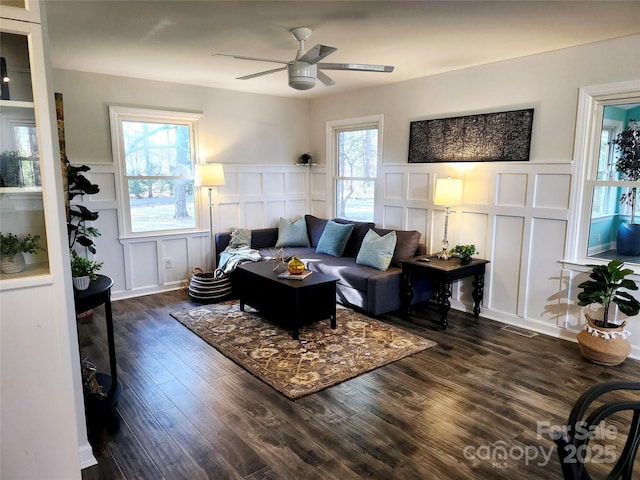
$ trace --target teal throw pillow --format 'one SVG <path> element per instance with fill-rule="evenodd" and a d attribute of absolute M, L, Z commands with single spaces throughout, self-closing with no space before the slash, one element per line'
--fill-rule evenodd
<path fill-rule="evenodd" d="M 305 219 L 302 217 L 294 223 L 290 223 L 288 219 L 281 217 L 279 222 L 278 233 L 278 239 L 275 247 L 309 247 L 310 245 Z"/>
<path fill-rule="evenodd" d="M 382 237 L 372 230 L 369 230 L 364 238 L 356 259 L 357 264 L 368 266 L 385 272 L 390 267 L 397 241 L 397 236 L 395 231 L 390 232 Z"/>
<path fill-rule="evenodd" d="M 348 240 L 353 230 L 353 224 L 340 224 L 333 221 L 329 220 L 326 225 L 324 230 L 318 242 L 316 249 L 316 253 L 322 253 L 337 257 L 341 257 L 345 249 Z"/>

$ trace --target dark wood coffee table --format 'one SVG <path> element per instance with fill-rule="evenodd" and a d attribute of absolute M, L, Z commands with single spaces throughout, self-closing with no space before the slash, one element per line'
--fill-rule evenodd
<path fill-rule="evenodd" d="M 299 327 L 312 322 L 329 318 L 331 328 L 336 329 L 336 285 L 338 278 L 315 272 L 303 280 L 288 280 L 278 279 L 271 262 L 242 263 L 237 268 L 239 286 L 240 308 L 244 312 L 244 306 L 248 305 L 256 309 L 262 314 L 279 322 L 285 322 L 293 327 L 293 339 L 299 339 Z"/>

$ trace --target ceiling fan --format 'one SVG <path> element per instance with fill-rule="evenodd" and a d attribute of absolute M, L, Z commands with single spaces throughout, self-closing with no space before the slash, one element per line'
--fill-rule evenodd
<path fill-rule="evenodd" d="M 319 63 L 322 59 L 335 52 L 338 48 L 318 44 L 306 52 L 304 42 L 311 36 L 312 30 L 305 27 L 296 27 L 290 31 L 300 45 L 294 61 L 287 61 L 226 54 L 213 54 L 239 59 L 284 64 L 284 66 L 236 78 L 246 80 L 281 71 L 288 70 L 289 86 L 298 90 L 307 90 L 313 88 L 316 84 L 316 78 L 327 86 L 335 85 L 335 81 L 321 70 L 348 70 L 376 72 L 393 72 L 394 66 L 347 63 Z"/>

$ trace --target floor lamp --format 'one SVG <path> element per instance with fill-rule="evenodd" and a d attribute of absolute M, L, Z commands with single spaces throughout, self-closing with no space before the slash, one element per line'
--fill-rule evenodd
<path fill-rule="evenodd" d="M 450 207 L 461 205 L 462 197 L 462 180 L 449 178 L 441 178 L 436 181 L 434 204 L 440 206 L 445 206 L 445 213 L 444 236 L 442 242 L 442 251 L 437 254 L 438 259 L 448 260 L 451 256 L 448 251 L 449 243 L 447 238 L 448 230 L 448 223 L 450 211 Z"/>
<path fill-rule="evenodd" d="M 211 260 L 212 272 L 215 271 L 216 265 L 216 257 L 214 237 L 213 209 L 212 192 L 214 187 L 225 184 L 223 165 L 218 163 L 195 164 L 195 186 L 208 188 L 209 219 L 211 250 Z"/>

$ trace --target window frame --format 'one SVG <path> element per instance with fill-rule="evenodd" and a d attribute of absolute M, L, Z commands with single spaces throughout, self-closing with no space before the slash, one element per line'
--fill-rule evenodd
<path fill-rule="evenodd" d="M 578 110 L 574 148 L 574 170 L 572 178 L 572 193 L 569 211 L 569 222 L 565 245 L 566 259 L 565 263 L 574 263 L 579 265 L 594 264 L 606 264 L 606 260 L 589 256 L 589 236 L 592 217 L 593 186 L 612 186 L 624 188 L 631 186 L 632 182 L 617 180 L 597 180 L 601 137 L 601 131 L 604 125 L 604 110 L 605 106 L 640 103 L 640 81 L 634 80 L 611 84 L 582 87 L 579 92 Z M 640 273 L 640 265 L 628 263 L 629 268 L 633 269 L 635 273 Z"/>
<path fill-rule="evenodd" d="M 380 174 L 382 163 L 383 147 L 384 115 L 379 114 L 367 116 L 340 120 L 328 121 L 326 125 L 326 131 L 327 151 L 329 155 L 329 163 L 331 170 L 331 175 L 329 175 L 330 186 L 327 190 L 330 194 L 330 210 L 335 218 L 337 215 L 337 181 L 347 179 L 374 181 L 373 217 L 372 221 L 377 224 L 381 223 L 379 203 L 380 195 Z M 376 177 L 345 177 L 339 176 L 338 151 L 338 135 L 342 132 L 364 130 L 367 129 L 377 129 L 378 134 L 377 148 Z"/>
<path fill-rule="evenodd" d="M 202 230 L 201 221 L 201 212 L 202 206 L 194 190 L 194 226 L 190 228 L 168 229 L 138 232 L 132 232 L 131 213 L 128 182 L 130 178 L 126 173 L 126 159 L 124 153 L 124 140 L 122 126 L 122 122 L 144 122 L 177 125 L 184 125 L 189 127 L 190 140 L 191 172 L 190 176 L 151 176 L 142 178 L 149 179 L 185 180 L 193 180 L 194 165 L 199 157 L 198 150 L 198 122 L 202 115 L 201 113 L 150 109 L 110 105 L 109 109 L 112 150 L 116 177 L 115 183 L 118 206 L 121 213 L 118 217 L 118 223 L 119 235 L 121 239 L 172 235 L 198 232 Z"/>

